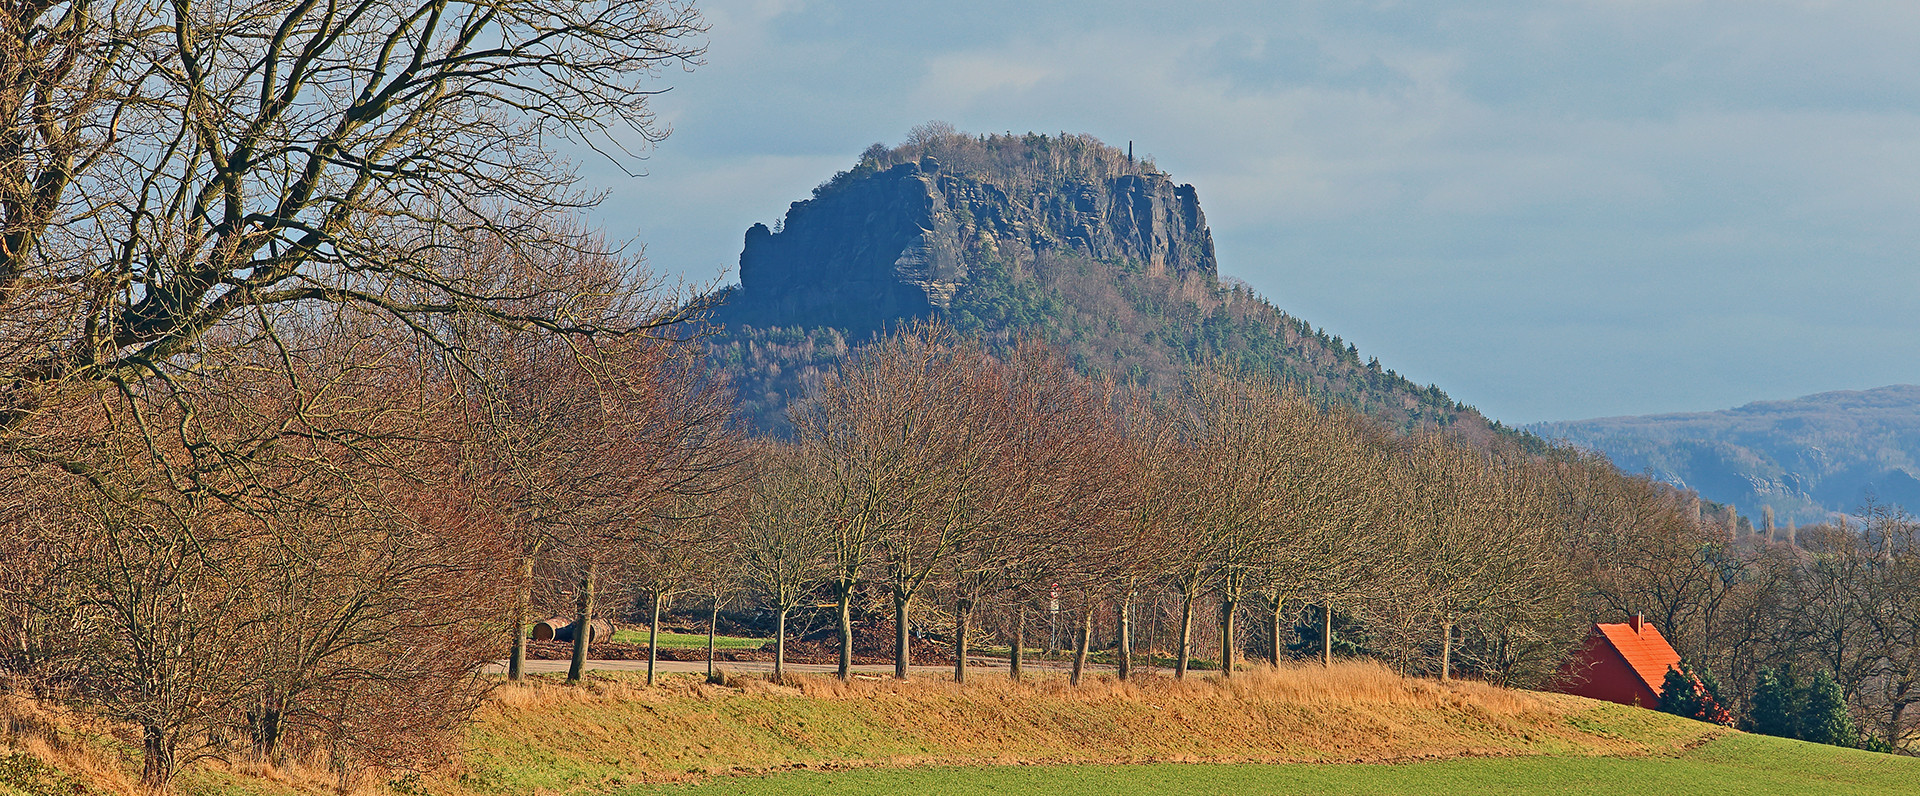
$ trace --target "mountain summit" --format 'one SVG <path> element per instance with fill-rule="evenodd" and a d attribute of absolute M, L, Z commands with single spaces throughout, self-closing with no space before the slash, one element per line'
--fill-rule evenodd
<path fill-rule="evenodd" d="M 1354 346 L 1281 311 L 1238 280 L 1221 280 L 1213 242 L 1195 187 L 1178 183 L 1149 161 L 1085 135 L 966 135 L 936 124 L 921 126 L 901 146 L 872 145 L 851 168 L 824 182 L 772 227 L 757 223 L 746 232 L 738 285 L 723 291 L 710 351 L 737 387 L 743 411 L 764 430 L 783 430 L 785 404 L 860 344 L 906 319 L 938 317 L 992 345 L 1035 335 L 1063 348 L 1081 371 L 1154 385 L 1171 385 L 1196 362 L 1224 363 L 1280 376 L 1324 403 L 1350 406 L 1396 429 L 1454 426 L 1476 435 L 1494 430 L 1477 412 L 1453 401 L 1436 387 L 1416 385 L 1361 354 Z"/>
<path fill-rule="evenodd" d="M 1132 263 L 1152 275 L 1196 275 L 1211 283 L 1217 272 L 1213 243 L 1193 185 L 1175 185 L 1165 174 L 1086 137 L 1029 136 L 1011 140 L 928 142 L 895 150 L 872 148 L 856 167 L 819 186 L 812 199 L 794 203 L 777 231 L 756 223 L 746 234 L 734 311 L 769 326 L 834 326 L 867 333 L 892 320 L 952 309 L 955 296 L 978 278 L 981 268 L 1025 267 L 1050 256 L 1065 255 L 1112 263 Z"/>

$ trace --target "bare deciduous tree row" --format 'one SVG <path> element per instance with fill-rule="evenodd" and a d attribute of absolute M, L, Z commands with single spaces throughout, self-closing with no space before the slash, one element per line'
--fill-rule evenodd
<path fill-rule="evenodd" d="M 1176 677 L 1190 669 L 1196 619 L 1211 610 L 1222 672 L 1229 675 L 1245 645 L 1240 623 L 1252 614 L 1270 660 L 1278 662 L 1301 610 L 1311 607 L 1331 629 L 1333 608 L 1366 628 L 1362 648 L 1409 668 L 1449 676 L 1459 670 L 1513 684 L 1545 682 L 1597 614 L 1583 571 L 1602 577 L 1591 553 L 1597 541 L 1640 532 L 1635 522 L 1678 522 L 1682 509 L 1671 490 L 1620 475 L 1601 460 L 1567 451 L 1472 447 L 1443 433 L 1398 438 L 1351 414 L 1314 405 L 1282 384 L 1231 369 L 1196 372 L 1179 394 L 1150 395 L 1083 377 L 1042 346 L 1024 345 L 994 356 L 936 324 L 914 325 L 864 350 L 793 411 L 795 440 L 764 445 L 734 540 L 751 582 L 781 617 L 819 592 L 837 601 L 841 675 L 853 662 L 855 608 L 864 594 L 883 593 L 892 608 L 896 676 L 905 676 L 911 658 L 909 626 L 938 619 L 954 650 L 956 679 L 964 679 L 978 612 L 994 608 L 1018 677 L 1027 647 L 1027 622 L 1045 596 L 1068 617 L 1076 679 L 1089 659 L 1097 618 L 1113 612 L 1115 660 L 1121 676 L 1131 675 L 1134 605 L 1144 595 L 1170 595 L 1178 606 L 1171 653 Z M 937 607 L 914 608 L 928 591 L 945 596 Z M 1334 640 L 1323 630 L 1318 654 L 1332 656 Z"/>

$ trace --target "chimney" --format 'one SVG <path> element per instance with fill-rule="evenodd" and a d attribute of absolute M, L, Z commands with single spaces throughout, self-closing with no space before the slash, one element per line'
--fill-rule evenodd
<path fill-rule="evenodd" d="M 1644 619 L 1643 615 L 1637 612 L 1630 621 L 1630 625 L 1635 633 L 1638 634 L 1643 633 Z"/>

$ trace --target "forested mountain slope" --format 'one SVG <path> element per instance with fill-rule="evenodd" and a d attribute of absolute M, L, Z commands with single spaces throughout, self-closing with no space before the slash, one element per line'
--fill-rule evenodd
<path fill-rule="evenodd" d="M 1868 498 L 1920 511 L 1920 386 L 1898 385 L 1863 391 L 1833 391 L 1790 400 L 1757 402 L 1733 409 L 1713 412 L 1608 418 L 1535 424 L 1526 428 L 1544 437 L 1564 440 L 1605 453 L 1626 472 L 1649 472 L 1658 479 L 1699 491 L 1704 497 L 1733 504 L 1758 522 L 1762 506 L 1772 507 L 1779 521 L 1812 522 L 1824 520 L 1834 512 L 1857 513 Z"/>
<path fill-rule="evenodd" d="M 746 233 L 738 286 L 728 288 L 713 319 L 723 330 L 711 340 L 712 355 L 734 381 L 742 409 L 762 430 L 781 430 L 786 403 L 856 346 L 903 319 L 935 317 L 995 344 L 1034 334 L 1062 347 L 1082 371 L 1155 385 L 1169 384 L 1194 362 L 1211 361 L 1279 374 L 1323 402 L 1350 405 L 1396 429 L 1452 426 L 1480 436 L 1494 429 L 1476 410 L 1456 403 L 1437 387 L 1413 384 L 1340 338 L 1280 310 L 1239 281 L 1219 279 L 1212 238 L 1193 186 L 1177 184 L 1153 165 L 1084 135 L 967 135 L 922 127 L 901 147 L 872 146 L 854 167 L 827 180 L 772 228 L 757 224 Z"/>

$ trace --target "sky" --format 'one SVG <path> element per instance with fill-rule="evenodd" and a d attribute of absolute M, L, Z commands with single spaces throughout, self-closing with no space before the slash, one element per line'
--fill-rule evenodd
<path fill-rule="evenodd" d="M 1149 155 L 1177 182 L 1195 184 L 1216 241 L 1222 275 L 1244 279 L 1281 308 L 1356 343 L 1364 354 L 1507 423 L 1706 410 L 1818 392 L 1920 382 L 1920 11 L 1920 3 L 1625 0 L 1574 2 L 1105 2 L 704 0 L 708 50 L 701 67 L 662 74 L 652 107 L 674 132 L 640 160 L 613 164 L 587 151 L 575 163 L 588 186 L 607 192 L 593 219 L 612 236 L 641 244 L 654 271 L 698 283 L 731 282 L 746 227 L 772 221 L 874 142 L 897 144 L 915 124 L 941 119 L 969 132 L 1084 132 Z"/>

